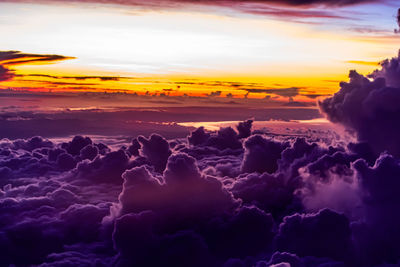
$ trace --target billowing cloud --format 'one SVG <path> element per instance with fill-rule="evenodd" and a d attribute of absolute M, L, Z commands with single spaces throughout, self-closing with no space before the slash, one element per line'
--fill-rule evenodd
<path fill-rule="evenodd" d="M 0 247 L 0 262 L 4 265 L 31 266 L 94 266 L 290 266 L 377 266 L 387 264 L 400 264 L 399 241 L 400 177 L 400 162 L 398 156 L 398 103 L 398 57 L 383 63 L 382 69 L 371 74 L 371 80 L 352 71 L 350 83 L 342 83 L 339 93 L 319 103 L 330 120 L 342 124 L 356 132 L 358 140 L 351 143 L 325 130 L 301 137 L 288 134 L 275 135 L 265 130 L 252 131 L 252 120 L 241 122 L 236 128 L 226 127 L 212 133 L 202 128 L 194 130 L 187 138 L 168 139 L 156 133 L 148 137 L 136 136 L 130 141 L 105 145 L 90 137 L 78 136 L 67 142 L 50 141 L 41 137 L 14 140 L 2 139 L 0 143 Z M 367 124 L 374 135 L 366 134 Z"/>
<path fill-rule="evenodd" d="M 277 237 L 277 243 L 279 250 L 294 253 L 300 256 L 308 256 L 327 257 L 335 260 L 342 261 L 351 257 L 352 249 L 350 224 L 347 217 L 327 209 L 324 209 L 316 214 L 309 214 L 305 215 L 297 214 L 292 215 L 285 218 L 279 227 L 279 231 Z"/>
<path fill-rule="evenodd" d="M 141 144 L 140 154 L 146 158 L 152 166 L 154 166 L 155 170 L 160 172 L 164 171 L 168 159 L 171 154 L 171 150 L 170 150 L 168 142 L 161 136 L 156 134 L 152 134 L 148 140 L 144 136 L 139 136 L 137 140 Z"/>
<path fill-rule="evenodd" d="M 400 110 L 397 103 L 400 101 L 400 77 L 399 58 L 395 57 L 382 63 L 382 69 L 374 71 L 370 76 L 371 80 L 355 71 L 351 71 L 349 75 L 350 81 L 341 83 L 341 89 L 333 96 L 319 102 L 320 109 L 326 115 L 328 119 L 335 123 L 339 123 L 356 132 L 358 139 L 369 143 L 377 154 L 386 150 L 397 156 L 400 155 L 400 143 L 398 137 L 400 133 Z"/>
<path fill-rule="evenodd" d="M 253 120 L 247 120 L 243 122 L 239 122 L 238 126 L 237 124 L 237 129 L 239 134 L 238 137 L 241 138 L 246 138 L 250 136 L 251 135 L 251 131 Z"/>
<path fill-rule="evenodd" d="M 245 141 L 244 146 L 246 150 L 242 167 L 242 171 L 247 172 L 257 172 L 262 173 L 266 172 L 271 173 L 275 172 L 278 168 L 278 161 L 281 157 L 281 153 L 287 146 L 287 144 L 279 142 L 269 139 L 267 139 L 260 135 L 254 135 L 249 138 Z"/>
<path fill-rule="evenodd" d="M 289 136 L 272 139 L 259 131 L 256 135 L 251 132 L 252 120 L 238 124 L 239 134 L 230 127 L 211 134 L 202 128 L 195 130 L 188 139 L 167 140 L 159 135 L 135 138 L 128 145 L 112 148 L 86 137 L 76 136 L 70 142 L 56 143 L 39 137 L 12 141 L 4 139 L 0 142 L 0 172 L 1 176 L 0 205 L 0 247 L 8 252 L 1 255 L 1 261 L 7 264 L 47 266 L 73 264 L 82 265 L 100 263 L 119 266 L 134 265 L 156 266 L 161 264 L 199 266 L 251 266 L 265 266 L 287 262 L 316 266 L 323 263 L 351 264 L 372 260 L 378 263 L 391 259 L 377 253 L 366 259 L 357 253 L 359 248 L 370 248 L 379 243 L 389 250 L 397 239 L 395 233 L 385 237 L 386 243 L 381 243 L 382 233 L 375 229 L 367 243 L 363 243 L 362 229 L 384 225 L 391 211 L 384 208 L 385 195 L 396 186 L 396 179 L 388 178 L 386 183 L 378 187 L 375 173 L 384 176 L 386 172 L 397 174 L 398 162 L 388 155 L 380 157 L 374 167 L 367 164 L 371 161 L 364 144 L 353 144 L 348 147 L 328 147 L 324 143 Z M 357 226 L 351 227 L 352 217 L 341 213 L 343 201 L 335 206 L 321 196 L 319 185 L 336 188 L 331 175 L 340 173 L 347 168 L 349 175 L 357 179 L 360 204 L 366 212 L 357 218 Z M 311 198 L 321 207 L 322 211 L 312 211 L 307 200 Z M 305 179 L 305 173 L 312 174 L 312 178 Z M 397 209 L 398 203 L 393 201 L 393 209 Z M 333 209 L 323 209 L 325 204 Z M 396 231 L 394 226 L 385 228 Z M 392 257 L 398 259 L 394 251 Z"/>

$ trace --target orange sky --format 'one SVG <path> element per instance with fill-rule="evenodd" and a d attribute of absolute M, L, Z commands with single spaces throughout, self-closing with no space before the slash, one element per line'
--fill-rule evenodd
<path fill-rule="evenodd" d="M 0 30 L 3 34 L 0 51 L 16 50 L 35 55 L 61 55 L 67 58 L 22 57 L 15 61 L 0 61 L 2 65 L 11 70 L 15 76 L 11 80 L 0 82 L 0 88 L 6 88 L 48 91 L 122 91 L 153 94 L 188 95 L 202 96 L 213 93 L 220 96 L 264 98 L 269 97 L 307 101 L 315 101 L 314 96 L 331 94 L 337 90 L 339 81 L 346 80 L 349 69 L 355 69 L 364 74 L 376 69 L 378 61 L 395 54 L 400 39 L 392 33 L 391 15 L 396 11 L 389 6 L 382 7 L 369 18 L 365 16 L 373 4 L 362 7 L 338 8 L 333 12 L 359 14 L 357 19 L 344 19 L 320 18 L 316 21 L 296 21 L 273 17 L 249 15 L 234 11 L 174 10 L 139 10 L 123 8 L 116 6 L 94 6 L 0 3 Z M 382 17 L 370 31 L 364 32 L 359 29 L 367 29 L 378 17 Z M 358 11 L 363 7 L 364 15 Z"/>

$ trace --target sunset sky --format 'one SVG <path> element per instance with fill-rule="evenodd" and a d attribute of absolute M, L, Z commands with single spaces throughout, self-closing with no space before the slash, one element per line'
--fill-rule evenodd
<path fill-rule="evenodd" d="M 396 1 L 338 1 L 325 1 L 324 5 L 316 1 L 162 1 L 119 1 L 55 1 L 0 1 L 0 59 L 0 88 L 6 88 L 43 91 L 122 91 L 153 94 L 204 96 L 213 92 L 218 96 L 259 98 L 270 97 L 314 102 L 317 96 L 330 94 L 338 90 L 338 81 L 347 80 L 348 70 L 356 69 L 365 75 L 376 68 L 379 61 L 396 54 L 400 38 L 393 32 L 396 27 Z"/>
<path fill-rule="evenodd" d="M 81 267 L 87 266 L 106 267 L 378 267 L 400 266 L 400 0 L 0 0 L 0 266 Z"/>

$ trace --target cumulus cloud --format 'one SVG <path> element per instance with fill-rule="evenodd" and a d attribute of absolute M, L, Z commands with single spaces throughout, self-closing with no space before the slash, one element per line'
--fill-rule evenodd
<path fill-rule="evenodd" d="M 281 217 L 286 214 L 290 210 L 295 211 L 296 209 L 301 211 L 301 206 L 297 205 L 294 193 L 298 185 L 295 180 L 293 180 L 286 182 L 284 177 L 280 175 L 275 176 L 267 173 L 261 174 L 254 173 L 238 179 L 232 185 L 231 191 L 236 198 L 241 199 L 245 204 L 254 205 L 263 210 L 274 215 L 275 218 Z"/>
<path fill-rule="evenodd" d="M 205 131 L 204 127 L 200 127 L 195 130 L 196 131 L 191 132 L 189 136 L 188 137 L 188 142 L 191 144 L 196 146 L 197 145 L 203 144 L 209 139 L 210 135 L 210 134 Z"/>
<path fill-rule="evenodd" d="M 345 174 L 341 175 L 336 173 L 336 168 L 340 168 L 344 166 L 336 166 L 332 169 L 327 170 L 329 177 L 328 179 L 324 180 L 317 179 L 308 173 L 303 173 L 303 178 L 306 184 L 298 193 L 301 192 L 302 203 L 308 211 L 317 211 L 324 208 L 328 208 L 341 213 L 345 214 L 348 218 L 355 219 L 361 218 L 363 214 L 362 195 L 358 180 L 354 179 L 352 171 L 349 170 L 350 174 Z"/>
<path fill-rule="evenodd" d="M 190 144 L 196 147 L 213 148 L 223 151 L 226 150 L 238 150 L 242 149 L 242 144 L 240 140 L 243 134 L 247 135 L 251 128 L 251 123 L 248 121 L 246 121 L 237 126 L 239 130 L 239 134 L 231 127 L 224 127 L 219 129 L 216 134 L 211 134 L 206 131 L 203 126 L 201 127 L 190 133 L 191 134 L 187 137 L 189 144 Z"/>
<path fill-rule="evenodd" d="M 201 218 L 224 212 L 230 210 L 237 205 L 228 191 L 224 190 L 220 181 L 214 178 L 203 176 L 198 169 L 195 159 L 185 154 L 175 154 L 170 157 L 165 171 L 162 177 L 156 178 L 143 166 L 134 168 L 125 172 L 122 176 L 124 179 L 123 188 L 119 198 L 120 202 L 120 209 L 119 214 L 125 214 L 131 212 L 139 212 L 147 210 L 159 211 L 172 220 L 184 220 L 185 217 L 192 218 Z"/>
<path fill-rule="evenodd" d="M 319 103 L 321 108 L 332 121 L 343 124 L 357 134 L 358 142 L 351 143 L 328 140 L 326 133 L 317 133 L 318 137 L 275 136 L 258 131 L 252 131 L 252 119 L 239 123 L 235 129 L 230 127 L 211 133 L 202 128 L 194 130 L 186 139 L 168 140 L 161 135 L 139 136 L 120 147 L 104 145 L 84 136 L 75 136 L 71 141 L 59 143 L 40 137 L 12 140 L 4 139 L 0 140 L 0 250 L 0 262 L 9 265 L 66 266 L 70 265 L 129 266 L 316 266 L 326 265 L 369 266 L 388 263 L 397 264 L 400 258 L 398 226 L 400 222 L 397 212 L 400 206 L 399 177 L 400 173 L 398 132 L 399 112 L 396 104 L 399 87 L 398 57 L 382 63 L 382 69 L 374 72 L 368 79 L 352 71 L 349 83 L 342 83 L 339 93 Z"/>
<path fill-rule="evenodd" d="M 205 145 L 217 148 L 221 150 L 228 149 L 241 149 L 242 145 L 240 141 L 239 142 L 239 137 L 237 133 L 230 127 L 225 127 L 227 128 L 222 128 L 218 131 L 216 136 L 212 135 L 207 141 Z"/>
<path fill-rule="evenodd" d="M 285 135 L 275 136 L 261 131 L 251 132 L 252 120 L 238 123 L 237 132 L 232 128 L 223 128 L 216 132 L 207 132 L 203 127 L 193 131 L 187 139 L 168 140 L 160 135 L 138 136 L 125 144 L 108 146 L 84 136 L 75 136 L 71 141 L 58 143 L 40 137 L 12 140 L 4 139 L 0 141 L 0 247 L 0 263 L 7 265 L 69 266 L 73 265 L 92 266 L 313 266 L 370 266 L 388 263 L 397 264 L 400 258 L 398 226 L 400 222 L 397 212 L 400 207 L 399 189 L 400 163 L 397 157 L 388 153 L 379 154 L 369 141 L 352 143 L 326 141 L 326 132 L 318 138 Z"/>
<path fill-rule="evenodd" d="M 365 209 L 365 218 L 362 223 L 358 223 L 354 225 L 357 247 L 364 262 L 368 262 L 377 263 L 383 261 L 387 261 L 395 263 L 400 255 L 400 251 L 397 245 L 400 241 L 400 234 L 397 226 L 400 222 L 400 218 L 397 212 L 400 206 L 399 189 L 400 162 L 392 156 L 387 154 L 382 154 L 377 160 L 374 166 L 369 166 L 365 160 L 359 159 L 354 163 L 354 167 L 357 172 L 357 176 L 360 181 L 362 192 L 362 199 Z M 361 254 L 361 251 L 370 251 L 370 254 L 366 255 Z"/>
<path fill-rule="evenodd" d="M 121 175 L 129 166 L 129 158 L 125 151 L 121 150 L 117 151 L 113 151 L 106 154 L 97 156 L 93 161 L 85 160 L 78 163 L 76 169 L 73 170 L 71 177 L 77 176 L 78 177 L 87 180 L 91 180 L 96 182 L 100 182 L 122 184 Z"/>
<path fill-rule="evenodd" d="M 251 131 L 253 120 L 247 120 L 243 122 L 239 122 L 238 126 L 237 124 L 237 129 L 239 134 L 238 137 L 241 138 L 246 138 L 250 136 L 251 135 Z"/>
<path fill-rule="evenodd" d="M 247 172 L 257 172 L 261 173 L 266 172 L 271 173 L 275 172 L 278 168 L 278 161 L 281 157 L 281 153 L 287 146 L 287 144 L 268 139 L 260 135 L 254 135 L 247 139 L 244 144 L 245 150 L 244 160 L 242 166 L 242 171 Z"/>
<path fill-rule="evenodd" d="M 69 154 L 74 155 L 79 155 L 81 150 L 88 145 L 92 144 L 92 140 L 88 137 L 79 136 L 75 136 L 70 142 L 62 144 L 62 146 L 61 147 L 66 150 Z"/>
<path fill-rule="evenodd" d="M 398 137 L 400 133 L 400 111 L 398 104 L 400 97 L 400 78 L 399 58 L 395 57 L 382 63 L 382 68 L 374 72 L 370 75 L 371 80 L 355 71 L 351 71 L 349 75 L 350 81 L 341 83 L 339 91 L 331 97 L 319 102 L 320 109 L 326 115 L 328 119 L 335 123 L 339 123 L 356 133 L 359 141 L 368 143 L 372 148 L 377 156 L 384 151 L 388 151 L 394 155 L 400 156 L 400 142 Z"/>
<path fill-rule="evenodd" d="M 134 140 L 133 138 L 129 147 L 128 146 L 128 151 L 131 155 L 136 156 L 140 155 L 139 154 L 139 151 L 141 147 L 141 146 L 138 140 L 136 139 L 138 138 L 134 138 Z"/>
<path fill-rule="evenodd" d="M 352 185 L 353 189 L 352 196 L 357 189 L 357 201 L 362 209 L 360 219 L 352 224 L 354 244 L 357 257 L 361 265 L 373 265 L 385 262 L 393 264 L 398 264 L 399 252 L 398 248 L 399 236 L 397 228 L 398 220 L 397 212 L 399 205 L 398 197 L 399 181 L 399 150 L 398 125 L 400 114 L 395 103 L 398 99 L 400 90 L 399 73 L 399 57 L 381 62 L 382 68 L 375 71 L 366 78 L 354 71 L 350 73 L 350 82 L 341 84 L 341 90 L 332 97 L 320 102 L 321 110 L 334 122 L 341 123 L 356 133 L 360 143 L 348 144 L 349 151 L 331 161 L 339 164 L 340 168 L 336 168 L 337 177 Z M 319 170 L 330 168 L 333 164 L 319 166 Z M 340 193 L 346 200 L 347 190 L 341 189 Z M 317 163 L 309 163 L 310 168 Z M 346 178 L 346 174 L 351 176 L 350 180 Z"/>
<path fill-rule="evenodd" d="M 158 266 L 162 265 L 171 266 L 206 266 L 210 264 L 210 256 L 206 245 L 201 237 L 192 231 L 182 231 L 172 234 L 158 235 L 155 231 L 155 214 L 150 211 L 146 211 L 136 214 L 129 214 L 122 217 L 116 221 L 115 228 L 113 235 L 114 246 L 120 252 L 120 256 L 115 265 L 120 266 Z M 138 242 L 131 242 L 135 240 Z"/>
<path fill-rule="evenodd" d="M 255 207 L 244 207 L 236 210 L 240 202 L 234 198 L 218 179 L 202 175 L 196 165 L 196 160 L 185 154 L 177 154 L 170 157 L 163 177 L 154 177 L 146 167 L 137 167 L 127 171 L 123 174 L 124 180 L 123 190 L 120 196 L 116 222 L 113 237 L 115 246 L 120 252 L 119 260 L 121 264 L 148 264 L 153 267 L 162 262 L 170 262 L 174 265 L 186 265 L 192 266 L 215 265 L 218 261 L 224 261 L 233 256 L 238 257 L 249 255 L 256 255 L 264 250 L 268 251 L 274 235 L 272 230 L 274 223 L 270 215 Z M 170 251 L 171 245 L 176 246 L 177 252 Z M 132 240 L 142 240 L 139 244 Z M 154 252 L 160 257 L 153 257 Z M 123 224 L 128 219 L 129 223 Z"/>
<path fill-rule="evenodd" d="M 169 144 L 163 137 L 157 134 L 152 134 L 148 140 L 144 137 L 139 135 L 138 140 L 141 146 L 140 150 L 140 154 L 146 158 L 154 167 L 156 171 L 161 172 L 164 170 L 169 156 L 171 155 L 171 150 L 170 152 Z"/>
<path fill-rule="evenodd" d="M 328 209 L 324 209 L 316 214 L 309 214 L 305 215 L 297 214 L 286 217 L 280 226 L 277 238 L 277 244 L 279 249 L 296 254 L 300 256 L 308 256 L 327 257 L 341 261 L 348 259 L 351 255 L 352 249 L 350 223 L 346 216 L 334 212 Z"/>
<path fill-rule="evenodd" d="M 96 146 L 90 144 L 88 145 L 87 145 L 82 148 L 81 149 L 79 153 L 80 153 L 80 158 L 82 159 L 86 159 L 93 160 L 99 153 L 99 148 Z"/>

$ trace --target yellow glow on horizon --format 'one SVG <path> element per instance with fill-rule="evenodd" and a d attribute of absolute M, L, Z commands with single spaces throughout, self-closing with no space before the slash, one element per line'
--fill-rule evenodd
<path fill-rule="evenodd" d="M 44 90 L 48 89 L 78 91 L 103 90 L 126 90 L 132 92 L 139 92 L 202 95 L 215 91 L 222 91 L 223 95 L 230 93 L 243 97 L 247 92 L 232 87 L 203 85 L 209 81 L 217 81 L 247 83 L 259 83 L 268 88 L 283 88 L 298 87 L 303 93 L 328 94 L 338 90 L 338 81 L 346 81 L 349 69 L 356 69 L 365 75 L 377 67 L 364 62 L 377 62 L 395 53 L 397 44 L 393 38 L 363 37 L 328 30 L 324 31 L 305 24 L 287 22 L 251 16 L 225 16 L 195 12 L 154 11 L 138 12 L 134 14 L 123 13 L 120 9 L 93 9 L 67 5 L 60 9 L 56 6 L 1 3 L 2 10 L 12 19 L 16 18 L 24 20 L 19 24 L 6 25 L 0 24 L 0 30 L 7 38 L 2 39 L 0 50 L 18 50 L 29 53 L 58 54 L 77 58 L 49 65 L 35 64 L 11 66 L 18 75 L 41 74 L 57 76 L 115 76 L 132 77 L 136 79 L 121 79 L 117 81 L 56 79 L 41 77 L 17 78 L 0 84 L 1 88 L 10 87 L 25 88 L 31 86 Z M 179 83 L 188 79 L 197 79 L 197 84 L 182 84 L 178 87 Z M 251 93 L 248 97 L 264 97 L 265 93 Z"/>

